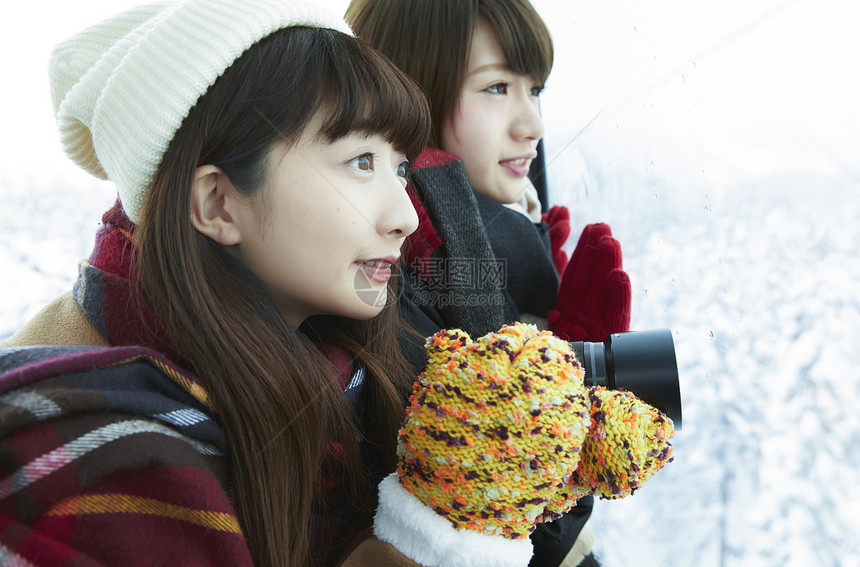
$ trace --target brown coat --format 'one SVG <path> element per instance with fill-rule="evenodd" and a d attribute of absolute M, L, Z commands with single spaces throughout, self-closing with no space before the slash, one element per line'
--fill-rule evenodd
<path fill-rule="evenodd" d="M 104 347 L 112 346 L 109 342 L 97 329 L 80 308 L 70 292 L 52 301 L 39 312 L 13 336 L 0 343 L 0 348 L 43 345 L 70 345 Z M 410 560 L 398 552 L 393 546 L 374 538 L 369 530 L 351 546 L 341 561 L 340 567 L 421 567 L 416 563 Z"/>
<path fill-rule="evenodd" d="M 54 300 L 46 306 L 31 320 L 15 334 L 5 341 L 0 342 L 0 348 L 42 345 L 63 345 L 96 346 L 103 347 L 112 346 L 90 321 L 75 301 L 70 291 Z"/>

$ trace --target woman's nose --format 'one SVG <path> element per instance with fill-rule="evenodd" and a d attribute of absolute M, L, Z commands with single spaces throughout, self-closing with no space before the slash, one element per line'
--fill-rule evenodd
<path fill-rule="evenodd" d="M 418 228 L 418 218 L 414 207 L 400 179 L 396 178 L 391 183 L 378 224 L 378 230 L 381 234 L 404 238 L 408 236 Z"/>
<path fill-rule="evenodd" d="M 538 140 L 542 138 L 544 133 L 544 124 L 540 114 L 538 102 L 532 96 L 528 96 L 521 100 L 517 101 L 515 118 L 512 127 L 512 136 L 517 140 Z"/>

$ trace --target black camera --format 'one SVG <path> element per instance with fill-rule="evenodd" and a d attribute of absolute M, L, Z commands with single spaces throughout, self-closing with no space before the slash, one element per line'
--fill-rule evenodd
<path fill-rule="evenodd" d="M 574 342 L 570 343 L 585 372 L 585 383 L 589 386 L 602 386 L 608 389 L 619 389 L 628 390 L 644 401 L 660 410 L 672 419 L 676 431 L 682 428 L 682 414 L 679 377 L 672 334 L 668 329 L 613 333 L 604 343 L 586 342 Z"/>

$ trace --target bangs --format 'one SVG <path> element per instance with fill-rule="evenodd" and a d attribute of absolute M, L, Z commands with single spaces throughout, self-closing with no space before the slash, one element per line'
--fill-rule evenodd
<path fill-rule="evenodd" d="M 479 3 L 479 13 L 488 19 L 496 33 L 511 71 L 519 74 L 531 76 L 543 83 L 545 83 L 552 69 L 554 53 L 551 36 L 544 22 L 527 0 L 510 0 L 503 2 L 488 0 Z"/>
<path fill-rule="evenodd" d="M 328 44 L 329 56 L 325 62 L 330 71 L 321 89 L 318 108 L 326 117 L 319 132 L 332 142 L 354 131 L 380 135 L 406 155 L 409 160 L 414 160 L 427 144 L 431 130 L 430 113 L 426 97 L 417 85 L 376 50 L 354 38 L 338 33 Z"/>
<path fill-rule="evenodd" d="M 381 136 L 412 162 L 426 145 L 431 127 L 428 103 L 420 88 L 377 51 L 351 36 L 332 29 L 296 26 L 279 30 L 255 44 L 233 63 L 190 111 L 182 126 L 195 132 L 188 136 L 207 139 L 197 159 L 197 166 L 210 163 L 223 169 L 236 186 L 249 194 L 264 186 L 269 168 L 269 155 L 276 144 L 288 148 L 295 144 L 314 118 L 319 115 L 323 121 L 319 134 L 333 142 L 353 132 Z"/>

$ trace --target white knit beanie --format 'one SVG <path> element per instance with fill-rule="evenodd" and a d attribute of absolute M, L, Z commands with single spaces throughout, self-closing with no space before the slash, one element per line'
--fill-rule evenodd
<path fill-rule="evenodd" d="M 172 138 L 189 111 L 214 82 L 242 53 L 259 40 L 282 28 L 296 26 L 329 28 L 353 35 L 344 20 L 305 0 L 187 0 L 179 3 L 165 2 L 137 7 L 93 26 L 63 42 L 54 49 L 49 66 L 51 94 L 63 149 L 74 162 L 96 177 L 113 181 L 117 187 L 123 207 L 130 220 L 137 222 L 144 198 Z"/>

